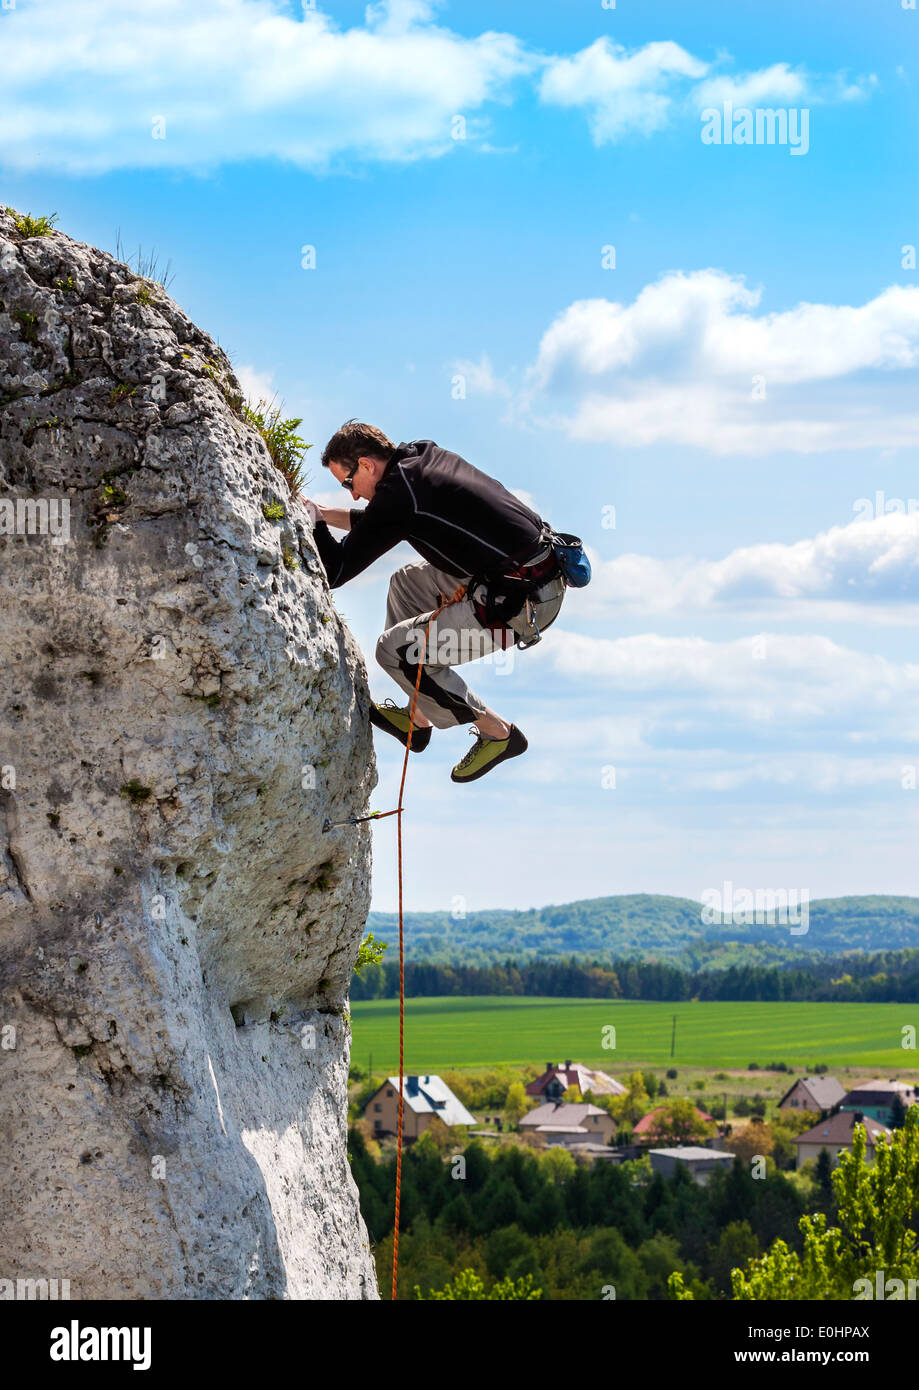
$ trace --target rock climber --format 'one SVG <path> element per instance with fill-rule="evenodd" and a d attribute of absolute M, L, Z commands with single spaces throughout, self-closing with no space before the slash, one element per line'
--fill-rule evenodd
<path fill-rule="evenodd" d="M 321 462 L 352 497 L 367 502 L 366 508 L 333 508 L 309 502 L 317 547 L 332 589 L 342 586 L 403 540 L 424 558 L 399 568 L 390 579 L 385 625 L 376 647 L 377 661 L 412 699 L 423 650 L 423 662 L 411 742 L 411 751 L 422 752 L 431 740 L 431 730 L 472 723 L 476 741 L 451 772 L 453 782 L 473 782 L 501 763 L 525 752 L 529 744 L 519 728 L 492 711 L 452 668 L 515 644 L 522 649 L 535 643 L 559 614 L 567 581 L 554 542 L 561 540 L 532 509 L 492 478 L 428 439 L 395 445 L 380 429 L 351 419 L 336 432 L 325 447 Z M 411 709 L 388 699 L 370 706 L 371 723 L 407 744 Z M 422 647 L 422 635 L 430 615 L 463 584 L 466 594 L 437 616 Z M 331 536 L 329 526 L 346 533 L 340 541 Z"/>

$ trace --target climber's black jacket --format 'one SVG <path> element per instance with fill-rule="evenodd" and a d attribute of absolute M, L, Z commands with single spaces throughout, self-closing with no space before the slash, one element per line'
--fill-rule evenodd
<path fill-rule="evenodd" d="M 537 549 L 543 523 L 538 516 L 494 479 L 427 439 L 400 444 L 394 451 L 366 508 L 350 510 L 351 529 L 340 542 L 333 538 L 325 521 L 315 523 L 314 537 L 331 586 L 335 589 L 353 578 L 402 540 L 408 541 L 433 566 L 459 578 L 499 572 L 508 559 L 520 563 Z"/>

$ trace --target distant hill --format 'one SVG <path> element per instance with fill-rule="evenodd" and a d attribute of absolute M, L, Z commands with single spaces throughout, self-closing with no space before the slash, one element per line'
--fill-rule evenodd
<path fill-rule="evenodd" d="M 474 912 L 458 919 L 445 912 L 408 912 L 405 917 L 407 959 L 483 965 L 511 957 L 516 959 L 586 957 L 608 964 L 616 959 L 666 960 L 691 969 L 722 967 L 735 962 L 774 964 L 800 962 L 807 953 L 838 954 L 849 951 L 919 948 L 919 898 L 878 895 L 819 900 L 810 904 L 807 933 L 792 936 L 787 925 L 740 926 L 733 922 L 706 926 L 702 920 L 702 904 L 691 899 L 649 894 L 633 894 L 591 899 L 525 911 L 493 910 Z M 398 917 L 394 914 L 372 912 L 367 926 L 379 939 L 398 945 Z"/>

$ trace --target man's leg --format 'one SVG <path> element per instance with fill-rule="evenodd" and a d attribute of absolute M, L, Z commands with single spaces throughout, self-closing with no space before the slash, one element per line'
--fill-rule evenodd
<path fill-rule="evenodd" d="M 443 728 L 476 722 L 483 733 L 492 738 L 506 737 L 511 727 L 484 704 L 451 667 L 479 658 L 499 649 L 489 632 L 480 626 L 468 598 L 446 608 L 431 624 L 424 650 L 424 668 L 421 675 L 415 723 Z M 424 562 L 413 563 L 396 572 L 391 580 L 387 608 L 387 629 L 377 642 L 377 660 L 410 698 L 414 693 L 425 627 L 441 600 L 440 595 L 450 595 L 462 581 Z"/>

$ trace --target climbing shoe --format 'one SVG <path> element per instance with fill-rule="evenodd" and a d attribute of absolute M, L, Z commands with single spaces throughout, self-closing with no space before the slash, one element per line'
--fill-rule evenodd
<path fill-rule="evenodd" d="M 517 726 L 511 725 L 508 737 L 504 739 L 495 739 L 484 737 L 476 727 L 472 731 L 478 735 L 476 741 L 465 756 L 452 770 L 451 781 L 464 783 L 475 780 L 483 776 L 499 763 L 519 755 L 527 750 L 528 742 Z"/>
<path fill-rule="evenodd" d="M 403 745 L 407 745 L 410 723 L 408 707 L 397 707 L 392 700 L 386 700 L 382 704 L 370 703 L 370 719 L 372 724 L 396 737 Z M 415 724 L 412 734 L 411 751 L 416 752 L 422 751 L 428 746 L 431 736 L 431 727 L 420 728 Z"/>

